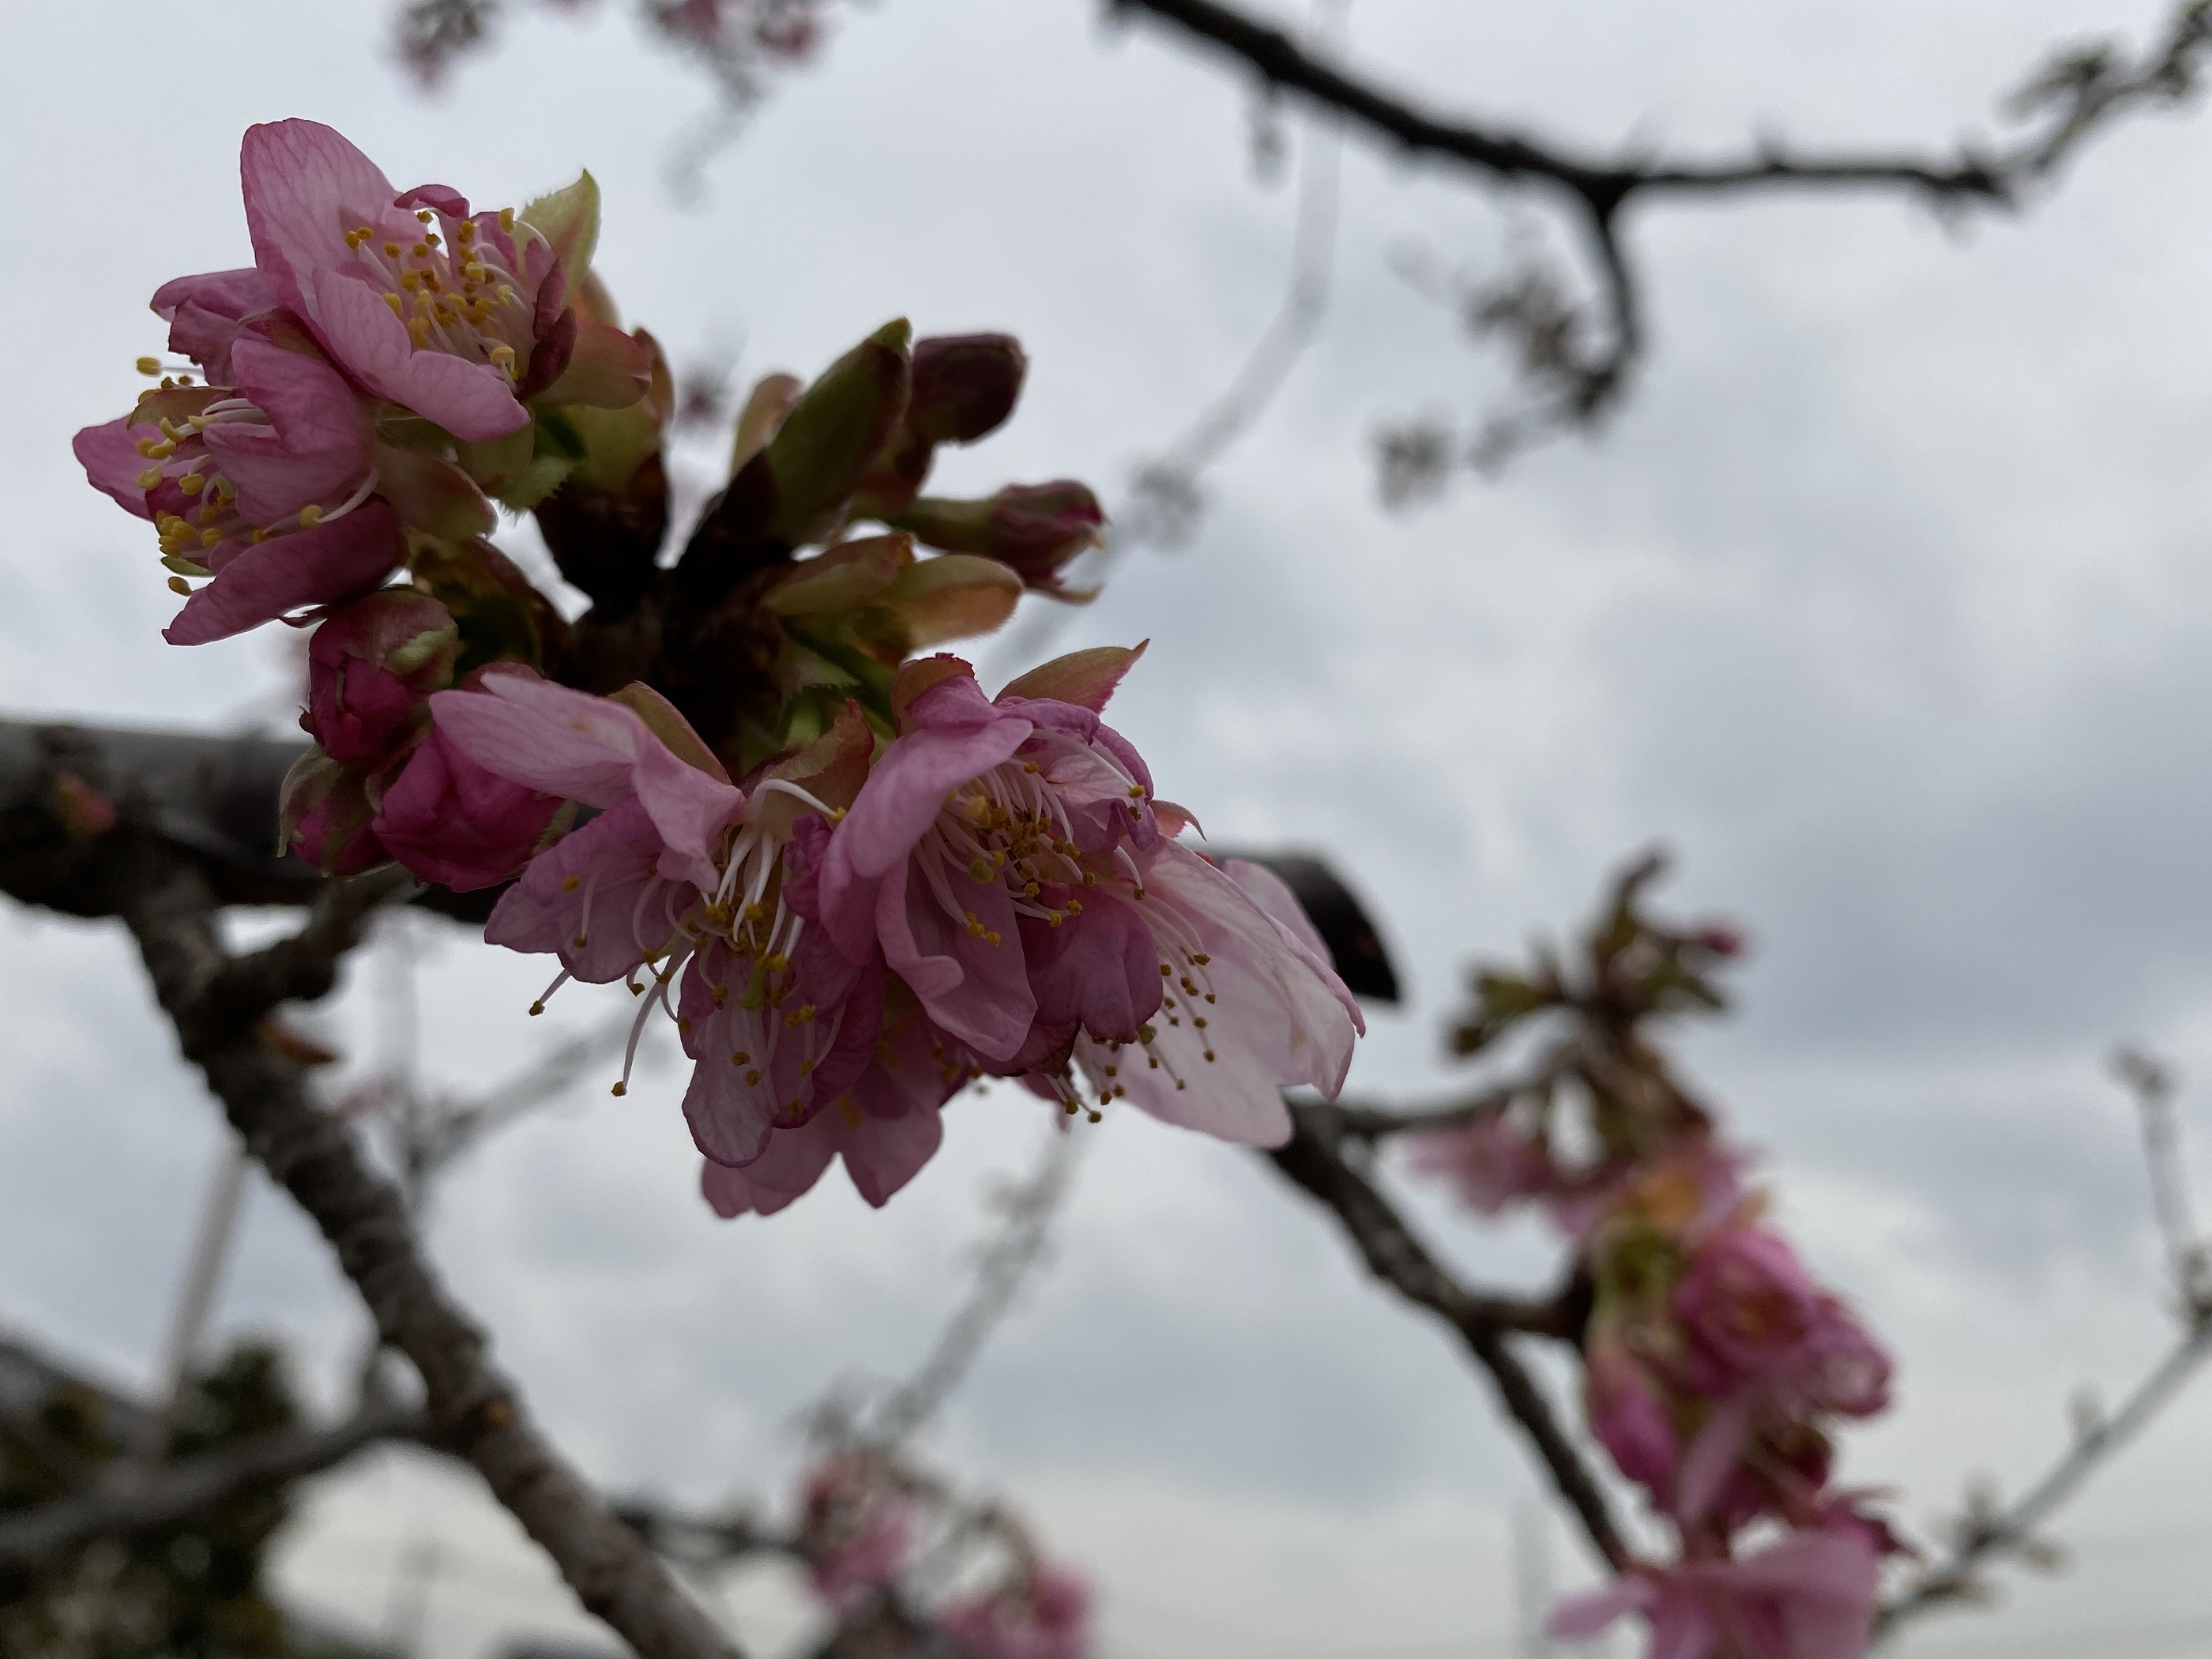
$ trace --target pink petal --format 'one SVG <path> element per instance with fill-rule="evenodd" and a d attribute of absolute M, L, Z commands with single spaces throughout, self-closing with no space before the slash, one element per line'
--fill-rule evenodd
<path fill-rule="evenodd" d="M 239 390 L 267 415 L 270 423 L 216 422 L 204 433 L 209 452 L 237 489 L 240 509 L 249 521 L 264 526 L 283 523 L 311 503 L 332 507 L 348 499 L 369 471 L 373 434 L 368 411 L 341 375 L 319 359 L 243 338 L 231 352 Z"/>
<path fill-rule="evenodd" d="M 434 720 L 457 745 L 489 771 L 550 794 L 597 806 L 609 807 L 636 793 L 634 776 L 639 757 L 657 743 L 635 714 L 619 704 L 542 680 L 532 674 L 487 675 L 481 690 L 439 692 L 430 699 Z"/>
<path fill-rule="evenodd" d="M 713 855 L 721 831 L 743 812 L 746 799 L 741 791 L 679 759 L 655 738 L 641 748 L 633 771 L 634 787 L 659 832 L 665 849 L 659 866 L 664 876 L 688 880 L 707 893 L 714 890 L 720 877 Z"/>
<path fill-rule="evenodd" d="M 373 501 L 339 519 L 244 547 L 193 594 L 162 635 L 173 645 L 200 644 L 230 636 L 303 608 L 344 599 L 378 586 L 404 555 L 395 518 L 383 504 Z"/>
<path fill-rule="evenodd" d="M 72 441 L 73 453 L 93 485 L 136 516 L 150 520 L 152 514 L 145 501 L 146 491 L 137 484 L 137 478 L 152 465 L 137 448 L 137 442 L 153 429 L 147 428 L 130 428 L 127 416 L 80 429 Z"/>
<path fill-rule="evenodd" d="M 486 942 L 525 953 L 555 952 L 577 980 L 604 984 L 626 977 L 666 939 L 660 906 L 649 904 L 651 939 L 640 942 L 632 919 L 647 891 L 664 886 L 654 866 L 660 850 L 659 836 L 641 805 L 633 800 L 622 802 L 538 854 L 496 903 L 484 931 Z"/>
<path fill-rule="evenodd" d="M 876 886 L 889 871 L 906 860 L 941 811 L 945 795 L 1015 754 L 1033 728 L 1026 720 L 997 720 L 967 732 L 915 732 L 901 738 L 885 751 L 831 839 L 823 860 L 820 890 L 823 921 L 846 953 L 859 959 L 868 952 L 877 906 Z"/>
<path fill-rule="evenodd" d="M 823 1116 L 836 1111 L 844 1125 L 842 1152 L 847 1170 L 857 1190 L 872 1206 L 880 1208 L 925 1165 L 942 1144 L 943 1130 L 939 1111 L 934 1108 L 888 1118 L 855 1111 L 850 1120 L 842 1116 L 851 1108 L 832 1106 Z"/>
<path fill-rule="evenodd" d="M 1023 952 L 1040 1023 L 1065 1027 L 1079 1024 L 1093 1037 L 1134 1042 L 1138 1027 L 1159 1012 L 1162 993 L 1158 947 L 1133 906 L 1110 897 L 1093 896 L 1083 910 L 1056 926 L 1025 915 L 1020 921 Z M 1066 902 L 1048 889 L 1039 902 L 1054 907 Z"/>
<path fill-rule="evenodd" d="M 955 872 L 964 915 L 955 917 L 908 861 L 895 867 L 878 887 L 875 927 L 887 966 L 908 982 L 933 1022 L 988 1059 L 1006 1060 L 1020 1048 L 1035 1016 L 1036 1005 L 1028 981 L 1013 903 L 1001 882 L 975 882 L 963 872 Z M 971 934 L 964 912 L 972 911 L 983 936 Z"/>
<path fill-rule="evenodd" d="M 1586 1640 L 1601 1634 L 1623 1615 L 1648 1609 L 1656 1597 L 1653 1586 L 1640 1577 L 1625 1577 L 1596 1589 L 1564 1596 L 1553 1607 L 1545 1626 L 1551 1636 L 1565 1639 Z"/>
<path fill-rule="evenodd" d="M 231 350 L 242 334 L 242 322 L 271 310 L 280 303 L 278 295 L 258 269 L 248 268 L 176 278 L 155 291 L 150 307 L 170 325 L 168 348 L 204 366 L 210 384 L 232 385 Z"/>
<path fill-rule="evenodd" d="M 1705 1516 L 1726 1483 L 1751 1435 L 1751 1410 L 1747 1398 L 1740 1394 L 1717 1404 L 1682 1455 L 1673 1505 L 1674 1514 L 1687 1522 Z"/>

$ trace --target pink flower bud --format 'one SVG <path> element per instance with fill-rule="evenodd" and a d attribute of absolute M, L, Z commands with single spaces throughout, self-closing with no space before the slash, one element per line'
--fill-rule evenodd
<path fill-rule="evenodd" d="M 312 750 L 293 766 L 283 784 L 280 798 L 280 819 L 286 843 L 327 876 L 351 874 L 389 861 L 391 857 L 370 827 L 374 813 L 365 775 Z"/>
<path fill-rule="evenodd" d="M 912 388 L 905 423 L 907 429 L 926 443 L 970 443 L 989 433 L 1007 420 L 1019 394 L 1026 370 L 1026 357 L 1016 338 L 1001 333 L 924 338 L 915 343 L 912 357 Z"/>
<path fill-rule="evenodd" d="M 315 629 L 309 648 L 309 707 L 300 721 L 330 757 L 343 764 L 374 769 L 398 754 L 428 722 L 427 696 L 449 684 L 459 639 L 452 617 L 439 601 L 410 587 L 381 589 L 335 608 Z"/>
<path fill-rule="evenodd" d="M 392 854 L 421 878 L 463 891 L 493 885 L 515 874 L 538 848 L 561 803 L 556 799 L 492 774 L 453 744 L 434 726 L 384 795 L 373 828 Z"/>
<path fill-rule="evenodd" d="M 975 501 L 921 497 L 890 520 L 934 548 L 989 557 L 1014 568 L 1029 588 L 1066 599 L 1081 597 L 1060 586 L 1060 572 L 1076 556 L 1099 544 L 1103 515 L 1094 493 L 1079 481 L 1060 480 L 1033 486 L 1007 485 L 989 498 Z"/>
<path fill-rule="evenodd" d="M 1591 1429 L 1626 1476 L 1662 1497 L 1672 1489 L 1681 1449 L 1677 1430 L 1652 1382 L 1632 1353 L 1616 1340 L 1594 1340 L 1587 1355 L 1585 1382 L 1586 1407 Z"/>

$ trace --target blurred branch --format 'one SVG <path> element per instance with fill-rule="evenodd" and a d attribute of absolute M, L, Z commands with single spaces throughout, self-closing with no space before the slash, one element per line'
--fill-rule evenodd
<path fill-rule="evenodd" d="M 452 1299 L 421 1255 L 398 1196 L 368 1170 L 342 1121 L 311 1103 L 300 1064 L 263 1036 L 275 1000 L 325 991 L 370 907 L 399 890 L 396 880 L 372 878 L 329 884 L 299 934 L 246 958 L 228 956 L 216 935 L 216 887 L 195 858 L 153 826 L 121 816 L 104 796 L 104 811 L 88 812 L 81 797 L 60 803 L 64 830 L 83 841 L 72 856 L 70 896 L 123 919 L 137 939 L 160 1004 L 175 1026 L 185 1055 L 201 1068 L 249 1151 L 316 1222 L 369 1309 L 385 1340 L 407 1355 L 423 1377 L 428 1417 L 438 1437 L 474 1463 L 498 1497 L 552 1558 L 584 1605 L 653 1659 L 731 1659 L 735 1650 L 676 1587 L 661 1565 L 602 1504 L 525 1414 L 511 1382 L 491 1364 L 483 1336 Z"/>
<path fill-rule="evenodd" d="M 428 1422 L 410 1407 L 375 1400 L 344 1422 L 318 1429 L 289 1431 L 261 1436 L 177 1462 L 151 1466 L 126 1458 L 107 1466 L 81 1492 L 33 1509 L 0 1516 L 0 1571 L 33 1571 L 96 1537 L 128 1535 L 173 1524 L 249 1491 L 277 1486 L 331 1468 L 371 1444 L 393 1439 L 425 1439 Z"/>
<path fill-rule="evenodd" d="M 1885 1638 L 1903 1623 L 1931 1609 L 1975 1598 L 1980 1591 L 1977 1571 L 1997 1556 L 2048 1554 L 2036 1531 L 2174 1397 L 2212 1353 L 2212 1251 L 2195 1227 L 2183 1172 L 2173 1110 L 2174 1078 L 2169 1066 L 2136 1048 L 2123 1047 L 2114 1055 L 2114 1070 L 2133 1095 L 2141 1117 L 2154 1209 L 2178 1297 L 2182 1332 L 2175 1345 L 2109 1417 L 2090 1407 L 2077 1411 L 2074 1443 L 2019 1500 L 2000 1511 L 1990 1498 L 1975 1497 L 1956 1524 L 1950 1553 L 1881 1608 L 1877 1636 Z"/>
<path fill-rule="evenodd" d="M 1528 410 L 1489 424 L 1470 459 L 1491 465 L 1544 432 L 1592 423 L 1616 404 L 1643 348 L 1638 277 L 1620 242 L 1621 210 L 1638 198 L 1722 200 L 1753 192 L 1884 191 L 1911 195 L 1941 210 L 2019 207 L 2031 187 L 2050 178 L 2093 136 L 2136 109 L 2176 106 L 2198 91 L 2202 60 L 2212 46 L 2212 0 L 2188 0 L 2177 6 L 2160 38 L 2136 56 L 2103 43 L 2063 51 L 2031 75 L 2007 106 L 2027 128 L 2006 145 L 1961 144 L 1949 155 L 1897 151 L 1799 153 L 1771 138 L 1744 156 L 1708 162 L 1672 161 L 1537 141 L 1496 123 L 1429 113 L 1409 100 L 1322 60 L 1291 36 L 1213 0 L 1108 0 L 1115 12 L 1146 14 L 1237 59 L 1272 87 L 1299 94 L 1414 155 L 1440 158 L 1491 182 L 1537 186 L 1568 212 L 1594 265 L 1598 295 L 1594 307 L 1572 299 L 1549 273 L 1532 269 L 1469 295 L 1468 318 L 1478 331 L 1503 332 L 1520 342 L 1522 373 L 1537 392 Z M 1393 433 L 1384 441 L 1405 463 L 1419 461 L 1413 434 Z"/>
<path fill-rule="evenodd" d="M 1632 1557 L 1603 1490 L 1562 1427 L 1551 1405 L 1506 1340 L 1514 1332 L 1577 1341 L 1587 1313 L 1585 1291 L 1571 1284 L 1555 1297 L 1537 1301 L 1481 1295 L 1466 1289 L 1431 1256 L 1389 1200 L 1344 1157 L 1344 1132 L 1334 1109 L 1324 1103 L 1293 1104 L 1294 1135 L 1289 1143 L 1267 1153 L 1280 1171 L 1334 1212 L 1374 1275 L 1413 1304 L 1427 1309 L 1448 1323 L 1491 1376 L 1503 1405 L 1528 1438 L 1599 1555 L 1616 1571 L 1626 1569 Z"/>

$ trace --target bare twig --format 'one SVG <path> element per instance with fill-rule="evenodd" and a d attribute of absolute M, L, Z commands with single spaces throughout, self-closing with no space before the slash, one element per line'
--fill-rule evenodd
<path fill-rule="evenodd" d="M 1115 11 L 1147 14 L 1234 58 L 1267 82 L 1338 112 L 1413 155 L 1438 158 L 1492 181 L 1544 190 L 1571 215 L 1596 272 L 1601 330 L 1553 283 L 1511 314 L 1496 308 L 1502 294 L 1490 291 L 1488 325 L 1522 336 L 1524 361 L 1540 396 L 1516 422 L 1493 422 L 1478 442 L 1474 459 L 1489 463 L 1544 431 L 1592 422 L 1617 403 L 1644 345 L 1637 280 L 1620 240 L 1621 210 L 1636 198 L 1723 200 L 1754 191 L 1904 191 L 1940 209 L 2018 207 L 2032 187 L 2051 178 L 2091 136 L 2136 109 L 2179 106 L 2197 92 L 2202 59 L 2212 44 L 2212 0 L 2185 0 L 2155 43 L 2131 58 L 2106 46 L 2075 49 L 2037 71 L 2012 102 L 2028 128 L 2006 146 L 1961 145 L 1950 155 L 1905 152 L 1798 153 L 1770 141 L 1747 156 L 1702 163 L 1606 155 L 1589 149 L 1535 140 L 1503 126 L 1427 112 L 1408 100 L 1323 61 L 1291 37 L 1215 0 L 1109 0 Z"/>
<path fill-rule="evenodd" d="M 421 1255 L 398 1197 L 366 1168 L 343 1124 L 311 1104 L 298 1066 L 256 1039 L 264 993 L 327 981 L 336 958 L 318 963 L 314 951 L 340 946 L 366 908 L 362 900 L 333 898 L 270 971 L 240 972 L 216 939 L 213 891 L 192 865 L 125 831 L 112 854 L 112 905 L 135 935 L 161 1004 L 176 1027 L 185 1056 L 199 1066 L 252 1154 L 318 1224 L 389 1344 L 406 1354 L 423 1377 L 428 1414 L 438 1436 L 469 1460 L 553 1560 L 584 1605 L 650 1659 L 731 1659 L 736 1650 L 672 1582 L 664 1566 L 600 1500 L 529 1419 L 513 1385 L 491 1363 L 483 1336 L 453 1301 Z M 343 884 L 390 894 L 392 883 Z"/>
<path fill-rule="evenodd" d="M 1313 1195 L 1334 1214 L 1374 1274 L 1407 1299 L 1449 1323 L 1491 1376 L 1504 1407 L 1528 1438 L 1600 1557 L 1615 1571 L 1625 1570 L 1632 1558 L 1602 1488 L 1562 1427 L 1550 1403 L 1507 1341 L 1513 1332 L 1576 1341 L 1586 1315 L 1585 1297 L 1576 1285 L 1551 1298 L 1531 1300 L 1479 1295 L 1466 1289 L 1434 1259 L 1389 1201 L 1343 1155 L 1343 1133 L 1327 1104 L 1293 1105 L 1293 1139 L 1267 1154 L 1285 1176 Z"/>
<path fill-rule="evenodd" d="M 1974 1595 L 1976 1571 L 1996 1556 L 2033 1547 L 2036 1529 L 2070 1498 L 2118 1449 L 2136 1436 L 2179 1391 L 2212 1353 L 2212 1318 L 2200 1318 L 2109 1418 L 2077 1435 L 2075 1442 L 2022 1498 L 1998 1515 L 1971 1515 L 1961 1522 L 1951 1553 L 1883 1607 L 1877 1620 L 1878 1633 L 1885 1637 L 1915 1616 Z"/>
<path fill-rule="evenodd" d="M 2208 1244 L 2196 1229 L 2182 1170 L 2173 1108 L 2175 1081 L 2170 1067 L 2138 1049 L 2123 1047 L 2114 1055 L 2114 1071 L 2134 1095 L 2142 1121 L 2154 1210 L 2179 1299 L 2182 1332 L 2175 1345 L 2112 1414 L 2079 1418 L 2074 1443 L 2022 1497 L 2002 1511 L 1988 1502 L 1975 1503 L 1956 1524 L 1950 1553 L 1881 1607 L 1876 1631 L 1884 1637 L 1914 1616 L 1976 1595 L 1978 1570 L 1998 1556 L 2036 1550 L 2036 1531 L 2172 1400 L 2212 1353 L 2212 1289 L 2207 1286 Z"/>
<path fill-rule="evenodd" d="M 82 1490 L 28 1510 L 0 1516 L 0 1570 L 35 1570 L 96 1537 L 123 1536 L 168 1526 L 246 1492 L 285 1485 L 336 1466 L 369 1445 L 394 1439 L 422 1439 L 429 1433 L 427 1420 L 410 1408 L 380 1400 L 340 1424 L 258 1436 L 186 1459 L 153 1466 L 123 1459 L 107 1467 Z"/>

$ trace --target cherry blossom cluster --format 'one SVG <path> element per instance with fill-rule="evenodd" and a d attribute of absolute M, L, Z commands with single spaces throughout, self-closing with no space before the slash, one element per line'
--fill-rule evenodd
<path fill-rule="evenodd" d="M 1654 1659 L 1848 1659 L 1866 1651 L 1882 1559 L 1901 1547 L 1859 1494 L 1831 1486 L 1834 1425 L 1880 1413 L 1890 1402 L 1891 1359 L 1843 1302 L 1820 1286 L 1766 1215 L 1764 1196 L 1743 1180 L 1749 1158 L 1722 1139 L 1710 1115 L 1681 1091 L 1640 1027 L 1649 1017 L 1719 1003 L 1705 975 L 1742 947 L 1731 929 L 1669 930 L 1638 908 L 1638 876 L 1589 939 L 1587 971 L 1578 980 L 1547 957 L 1532 975 L 1485 974 L 1459 1046 L 1477 1052 L 1540 1016 L 1571 1025 L 1526 1085 L 1492 1097 L 1473 1122 L 1424 1132 L 1411 1147 L 1416 1170 L 1446 1182 L 1485 1215 L 1531 1205 L 1547 1214 L 1571 1249 L 1590 1298 L 1581 1343 L 1587 1423 L 1622 1475 L 1642 1489 L 1676 1547 L 1672 1563 L 1636 1563 L 1609 1587 L 1564 1601 L 1553 1620 L 1557 1635 L 1590 1638 L 1632 1611 L 1648 1620 Z"/>
<path fill-rule="evenodd" d="M 340 134 L 297 119 L 248 130 L 240 167 L 253 267 L 169 283 L 153 299 L 177 356 L 126 416 L 79 434 L 76 450 L 94 483 L 153 525 L 183 607 L 166 637 L 199 645 L 277 620 L 313 627 L 304 728 L 316 741 L 285 784 L 286 842 L 332 875 L 392 862 L 457 891 L 501 886 L 487 939 L 557 959 L 562 982 L 624 983 L 641 1001 L 619 1095 L 647 1017 L 665 1012 L 695 1066 L 684 1104 L 711 1205 L 724 1216 L 781 1209 L 839 1158 L 869 1202 L 883 1204 L 936 1150 L 945 1103 L 971 1079 L 1004 1076 L 1092 1119 L 1116 1102 L 1239 1143 L 1279 1144 L 1291 1132 L 1281 1086 L 1340 1087 L 1363 1020 L 1289 889 L 1258 866 L 1212 860 L 1182 841 L 1193 815 L 1158 796 L 1144 758 L 1102 715 L 1142 647 L 1078 652 L 986 696 L 967 662 L 926 648 L 999 627 L 1025 591 L 1079 602 L 1064 572 L 1099 536 L 1096 497 L 1073 481 L 1008 486 L 973 501 L 922 495 L 936 448 L 981 437 L 1011 413 L 1026 362 L 1002 335 L 912 341 L 902 321 L 878 331 L 810 385 L 771 374 L 738 416 L 728 478 L 672 565 L 659 559 L 670 512 L 662 454 L 675 398 L 653 337 L 624 330 L 594 272 L 599 200 L 590 178 L 518 210 L 478 213 L 442 185 L 399 191 Z M 593 603 L 573 622 L 488 540 L 498 507 L 533 513 L 566 578 Z"/>

